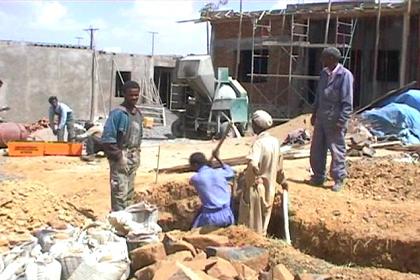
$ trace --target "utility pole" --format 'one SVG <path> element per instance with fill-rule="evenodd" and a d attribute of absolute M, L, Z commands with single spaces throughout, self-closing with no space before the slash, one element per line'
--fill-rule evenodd
<path fill-rule="evenodd" d="M 157 32 L 149 31 L 150 34 L 152 34 L 152 51 L 151 55 L 154 56 L 154 45 L 155 35 L 159 33 Z"/>
<path fill-rule="evenodd" d="M 241 46 L 242 32 L 242 24 L 243 20 L 242 7 L 242 0 L 240 0 L 240 17 L 238 34 L 237 47 L 236 59 L 235 72 L 235 78 L 238 79 L 239 73 L 240 55 Z"/>
<path fill-rule="evenodd" d="M 79 37 L 75 37 L 75 38 L 77 41 L 77 46 L 80 46 L 80 43 L 83 38 L 84 37 L 77 36 Z"/>
<path fill-rule="evenodd" d="M 90 34 L 90 49 L 93 50 L 94 48 L 94 32 L 99 30 L 98 28 L 94 28 L 91 26 L 88 28 L 83 30 L 89 32 Z"/>
<path fill-rule="evenodd" d="M 96 28 L 93 28 L 91 25 L 89 28 L 83 30 L 90 33 L 90 50 L 92 50 L 92 55 L 91 76 L 91 100 L 90 121 L 94 121 L 97 114 L 97 98 L 95 88 L 96 83 L 95 82 L 96 71 L 95 67 L 96 61 L 96 55 L 94 41 L 94 32 L 100 29 Z"/>

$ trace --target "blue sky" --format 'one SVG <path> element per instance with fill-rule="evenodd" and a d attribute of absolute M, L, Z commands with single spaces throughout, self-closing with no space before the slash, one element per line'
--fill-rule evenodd
<path fill-rule="evenodd" d="M 206 33 L 205 24 L 183 23 L 175 23 L 179 20 L 194 19 L 199 17 L 199 11 L 205 4 L 210 2 L 217 3 L 217 0 L 148 0 L 126 1 L 92 0 L 54 1 L 56 0 L 23 1 L 1 0 L 0 5 L 0 40 L 10 40 L 73 44 L 77 44 L 77 37 L 83 37 L 80 42 L 85 45 L 89 45 L 89 35 L 82 29 L 92 26 L 100 29 L 96 34 L 96 48 L 111 51 L 145 54 L 151 54 L 151 35 L 147 32 L 152 31 L 158 32 L 155 41 L 155 54 L 171 54 L 206 53 Z M 296 3 L 298 0 L 243 0 L 243 11 L 284 8 L 288 3 Z M 229 0 L 227 4 L 219 7 L 219 10 L 231 9 L 239 10 L 239 0 Z M 305 2 L 321 1 L 323 0 L 309 0 Z"/>

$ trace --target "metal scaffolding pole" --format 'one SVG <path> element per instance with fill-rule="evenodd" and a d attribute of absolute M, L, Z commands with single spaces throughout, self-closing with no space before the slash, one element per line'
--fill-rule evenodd
<path fill-rule="evenodd" d="M 378 58 L 379 49 L 380 35 L 380 30 L 381 10 L 381 0 L 379 0 L 378 7 L 378 11 L 376 25 L 376 32 L 375 43 L 374 56 L 373 83 L 373 94 L 376 96 L 378 92 L 377 83 L 377 78 Z"/>

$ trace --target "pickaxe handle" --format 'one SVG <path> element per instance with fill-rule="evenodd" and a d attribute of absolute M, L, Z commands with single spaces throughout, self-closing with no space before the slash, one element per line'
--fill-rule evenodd
<path fill-rule="evenodd" d="M 213 154 L 218 152 L 220 149 L 220 148 L 227 137 L 228 134 L 233 125 L 232 121 L 231 123 L 230 121 L 220 140 L 216 147 L 213 151 L 213 152 L 212 156 L 211 156 L 209 161 L 211 162 L 214 158 Z"/>

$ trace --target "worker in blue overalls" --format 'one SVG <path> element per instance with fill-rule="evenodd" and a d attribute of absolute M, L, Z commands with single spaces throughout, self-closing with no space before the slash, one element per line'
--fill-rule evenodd
<path fill-rule="evenodd" d="M 132 81 L 128 81 L 123 85 L 124 101 L 120 106 L 111 111 L 109 116 L 105 124 L 102 139 L 103 147 L 108 159 L 110 167 L 111 203 L 112 211 L 116 211 L 123 210 L 133 203 L 134 193 L 134 181 L 137 170 L 140 164 L 140 147 L 143 134 L 143 120 L 141 112 L 136 106 L 139 99 L 140 90 L 139 83 Z"/>
<path fill-rule="evenodd" d="M 348 124 L 353 108 L 353 76 L 351 72 L 338 62 L 342 56 L 338 48 L 330 47 L 323 50 L 321 58 L 324 68 L 321 73 L 316 95 L 315 100 L 311 123 L 314 127 L 313 140 L 312 138 L 310 153 L 310 163 L 313 173 L 309 184 L 316 186 L 322 186 L 326 178 L 326 165 L 327 151 L 330 150 L 332 159 L 331 160 L 330 173 L 334 182 L 332 190 L 338 192 L 344 187 L 347 175 L 345 157 L 346 153 L 345 136 Z"/>

